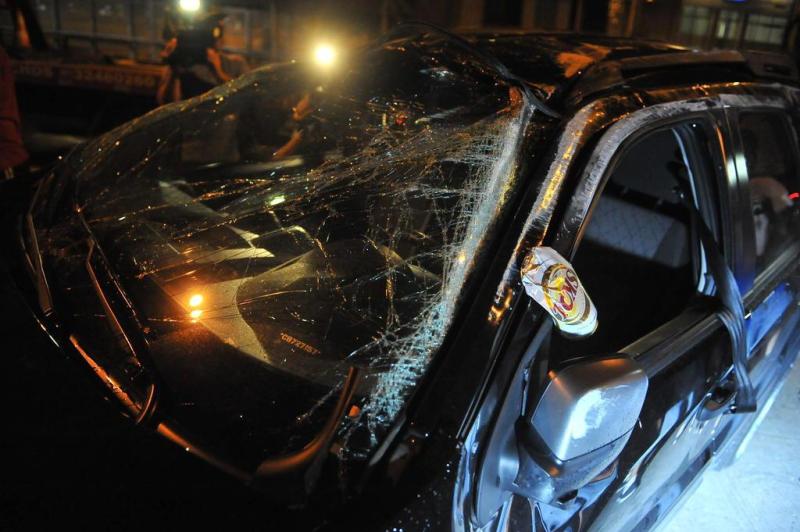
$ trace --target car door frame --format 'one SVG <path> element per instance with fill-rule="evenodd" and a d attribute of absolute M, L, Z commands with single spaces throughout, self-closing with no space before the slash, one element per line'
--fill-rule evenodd
<path fill-rule="evenodd" d="M 727 380 L 732 372 L 732 358 L 725 355 L 725 346 L 730 353 L 730 336 L 718 319 L 718 311 L 713 307 L 699 308 L 688 305 L 680 314 L 620 350 L 641 364 L 651 380 L 651 392 L 643 410 L 643 418 L 656 411 L 664 414 L 654 416 L 653 425 L 659 425 L 656 435 L 646 433 L 654 427 L 642 426 L 642 417 L 618 462 L 627 469 L 608 491 L 617 491 L 620 501 L 636 499 L 638 493 L 655 493 L 654 487 L 662 484 L 649 478 L 667 478 L 669 473 L 658 458 L 658 452 L 674 433 L 681 434 L 691 460 L 680 464 L 688 474 L 679 481 L 683 492 L 708 460 L 703 451 L 712 445 L 715 427 L 722 419 L 718 417 L 711 423 L 698 420 L 714 388 Z M 679 102 L 646 108 L 620 121 L 603 136 L 594 151 L 597 155 L 606 154 L 606 163 L 592 165 L 583 180 L 584 187 L 575 196 L 591 195 L 592 199 L 570 248 L 569 257 L 573 256 L 591 219 L 592 212 L 612 172 L 616 160 L 639 140 L 656 131 L 695 121 L 704 123 L 706 134 L 721 139 L 718 116 L 707 108 L 696 108 L 696 101 Z M 651 395 L 658 390 L 654 380 L 688 362 L 695 365 L 695 370 L 685 374 L 703 372 L 674 396 L 695 398 L 683 404 L 679 401 L 670 406 Z M 664 507 L 661 503 L 651 508 L 640 504 L 641 515 L 629 516 L 629 526 L 638 529 L 654 524 L 678 498 L 679 492 Z M 620 522 L 628 512 L 619 511 L 608 493 L 596 517 L 599 522 Z M 712 156 L 712 176 L 731 193 L 730 183 L 720 171 L 725 164 L 725 149 L 721 146 Z M 715 345 L 704 371 L 701 359 L 689 355 L 709 340 Z M 729 225 L 719 224 L 723 242 L 731 242 Z M 701 206 L 712 200 L 704 193 L 700 198 Z M 712 207 L 723 220 L 721 204 Z M 648 447 L 638 444 L 640 436 L 644 441 L 652 441 Z M 652 496 L 643 497 L 642 503 L 652 502 Z M 690 245 L 700 246 L 697 236 Z M 715 182 L 703 188 L 718 186 Z M 555 365 L 566 362 L 555 360 Z M 678 382 L 665 380 L 665 384 Z"/>
<path fill-rule="evenodd" d="M 749 348 L 748 371 L 757 395 L 759 408 L 757 412 L 733 418 L 720 429 L 715 451 L 717 466 L 727 466 L 743 452 L 750 437 L 769 410 L 797 354 L 797 337 L 800 332 L 800 313 L 797 300 L 799 287 L 788 286 L 792 277 L 800 273 L 800 238 L 796 240 L 760 272 L 756 272 L 755 258 L 755 232 L 750 203 L 749 179 L 739 121 L 740 114 L 750 112 L 776 114 L 795 114 L 788 101 L 779 99 L 765 100 L 749 97 L 737 97 L 737 105 L 724 108 L 726 136 L 731 142 L 729 172 L 735 180 L 735 191 L 729 198 L 738 219 L 737 244 L 741 252 L 734 255 L 735 268 L 743 281 L 742 292 L 746 324 L 762 304 L 766 303 L 783 284 L 794 294 L 794 302 L 790 303 L 783 315 L 770 325 L 769 329 Z M 796 169 L 800 171 L 800 145 L 795 127 L 790 120 L 784 122 L 791 135 Z"/>
<path fill-rule="evenodd" d="M 536 245 L 548 245 L 567 258 L 571 256 L 605 169 L 615 150 L 597 150 L 601 138 L 611 135 L 615 147 L 634 132 L 643 128 L 650 122 L 722 109 L 721 95 L 752 94 L 759 91 L 768 96 L 776 92 L 776 88 L 751 84 L 720 84 L 694 87 L 632 91 L 595 100 L 575 109 L 561 127 L 550 156 L 545 161 L 547 174 L 533 205 L 522 225 L 520 236 L 497 293 L 507 295 L 503 323 L 514 324 L 511 328 L 501 328 L 504 337 L 494 340 L 499 350 L 495 371 L 487 373 L 483 393 L 477 395 L 458 435 L 467 450 L 461 459 L 454 503 L 479 524 L 485 485 L 493 492 L 486 497 L 499 502 L 504 489 L 497 482 L 497 460 L 491 457 L 501 455 L 510 438 L 509 413 L 519 409 L 526 399 L 518 395 L 523 383 L 546 374 L 548 358 L 539 352 L 542 331 L 551 325 L 540 308 L 526 300 L 518 275 L 527 250 Z M 594 519 L 586 519 L 601 510 L 605 503 L 596 498 L 585 502 L 584 508 L 566 520 L 578 531 L 590 526 Z M 460 530 L 465 522 L 456 520 L 452 525 Z"/>
<path fill-rule="evenodd" d="M 742 111 L 765 109 L 776 111 L 792 112 L 787 101 L 770 95 L 721 94 L 716 97 L 721 105 L 716 109 L 708 109 L 709 116 L 713 116 L 718 136 L 722 160 L 717 171 L 718 213 L 720 217 L 720 232 L 725 258 L 743 290 L 742 298 L 748 318 L 760 301 L 768 299 L 776 287 L 798 272 L 797 260 L 800 255 L 800 243 L 796 243 L 759 274 L 755 275 L 753 228 L 746 171 L 742 172 L 744 164 L 742 145 L 738 127 L 732 118 Z M 692 484 L 700 471 L 711 464 L 728 463 L 743 445 L 743 435 L 752 434 L 752 430 L 763 417 L 777 393 L 779 386 L 796 355 L 769 357 L 769 353 L 761 353 L 761 357 L 751 357 L 749 361 L 749 374 L 757 378 L 759 404 L 763 405 L 759 412 L 744 415 L 715 417 L 708 434 L 706 463 L 695 471 L 694 478 L 687 478 L 685 482 L 687 488 Z M 784 327 L 784 333 L 776 337 L 775 346 L 798 345 L 790 339 L 800 331 L 800 314 L 795 303 L 792 313 L 775 323 L 772 329 Z M 641 356 L 649 347 L 648 342 L 662 335 L 675 319 L 622 350 Z M 574 253 L 591 214 L 591 207 L 584 211 L 584 217 L 570 249 L 570 256 Z M 651 525 L 670 509 L 666 508 L 657 515 L 648 514 L 643 521 L 635 523 L 636 530 Z M 608 169 L 604 167 L 594 172 L 602 175 L 594 179 L 599 185 L 594 192 L 596 199 L 602 191 L 603 179 L 607 179 Z M 793 132 L 796 161 L 800 169 L 800 153 L 796 130 L 791 121 L 788 125 Z M 773 361 L 773 368 L 765 367 L 764 359 Z M 732 374 L 731 366 L 722 376 L 724 380 Z M 722 461 L 718 456 L 725 449 Z M 691 119 L 688 113 L 684 120 Z M 579 191 L 578 196 L 587 194 Z M 672 502 L 679 499 L 679 493 Z"/>
<path fill-rule="evenodd" d="M 788 249 L 780 254 L 764 271 L 757 274 L 755 270 L 755 243 L 754 228 L 750 206 L 749 180 L 742 137 L 738 124 L 739 114 L 753 112 L 764 112 L 778 115 L 793 112 L 787 101 L 773 99 L 763 100 L 755 97 L 737 96 L 736 101 L 737 105 L 728 105 L 724 108 L 726 136 L 731 140 L 730 159 L 728 163 L 729 172 L 735 185 L 735 193 L 730 196 L 731 202 L 736 202 L 736 215 L 740 218 L 737 239 L 738 251 L 734 259 L 735 269 L 744 281 L 742 294 L 745 305 L 745 313 L 749 312 L 772 291 L 786 273 L 785 269 L 790 258 L 797 258 L 800 249 Z M 791 124 L 787 124 L 794 138 L 792 142 L 795 154 L 795 160 L 800 170 L 800 151 L 796 134 Z"/>

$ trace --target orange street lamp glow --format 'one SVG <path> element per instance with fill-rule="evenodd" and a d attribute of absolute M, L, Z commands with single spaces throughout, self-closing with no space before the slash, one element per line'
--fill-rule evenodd
<path fill-rule="evenodd" d="M 182 11 L 193 13 L 199 11 L 201 6 L 200 0 L 179 0 L 179 6 Z"/>
<path fill-rule="evenodd" d="M 194 294 L 189 298 L 188 303 L 189 307 L 195 308 L 201 305 L 204 299 L 202 295 L 203 294 Z"/>
<path fill-rule="evenodd" d="M 329 67 L 333 65 L 336 59 L 337 53 L 334 47 L 328 44 L 319 44 L 314 50 L 314 59 L 317 64 L 323 67 Z"/>

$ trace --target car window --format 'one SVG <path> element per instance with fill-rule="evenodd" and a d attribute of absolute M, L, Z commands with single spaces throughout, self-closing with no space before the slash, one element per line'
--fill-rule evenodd
<path fill-rule="evenodd" d="M 744 112 L 739 115 L 739 125 L 746 164 L 751 207 L 754 229 L 754 246 L 756 258 L 756 275 L 761 272 L 775 259 L 791 240 L 797 229 L 793 220 L 793 202 L 800 194 L 800 179 L 793 136 L 785 119 L 780 114 L 772 112 Z"/>
<path fill-rule="evenodd" d="M 683 141 L 688 133 L 699 141 L 696 145 L 702 148 L 708 140 L 699 124 L 685 123 L 678 126 L 659 130 L 648 134 L 625 149 L 612 167 L 608 181 L 594 206 L 586 225 L 585 232 L 573 261 L 574 266 L 598 310 L 598 328 L 594 336 L 581 340 L 556 340 L 567 353 L 577 355 L 617 352 L 681 313 L 699 289 L 703 263 L 700 248 L 692 231 L 690 211 L 681 196 L 681 191 L 698 196 L 697 175 L 706 169 L 704 160 L 693 162 Z"/>

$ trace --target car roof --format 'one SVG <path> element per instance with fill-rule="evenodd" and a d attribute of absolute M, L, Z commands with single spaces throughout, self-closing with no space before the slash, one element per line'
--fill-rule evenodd
<path fill-rule="evenodd" d="M 512 33 L 483 32 L 464 35 L 482 49 L 496 57 L 518 76 L 537 85 L 549 85 L 558 86 L 568 82 L 578 76 L 591 66 L 606 61 L 614 61 L 622 59 L 690 51 L 685 47 L 657 42 L 571 33 Z"/>
<path fill-rule="evenodd" d="M 775 53 L 726 50 L 718 51 L 700 51 L 665 42 L 572 33 L 553 33 L 495 32 L 487 31 L 460 34 L 482 51 L 496 58 L 516 76 L 537 89 L 541 98 L 549 105 L 557 108 L 570 107 L 619 88 L 640 85 L 650 88 L 713 82 L 777 81 L 798 85 L 797 67 L 789 56 Z"/>

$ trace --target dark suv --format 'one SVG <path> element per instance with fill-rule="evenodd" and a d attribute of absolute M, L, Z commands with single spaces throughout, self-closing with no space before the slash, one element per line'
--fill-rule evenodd
<path fill-rule="evenodd" d="M 301 62 L 265 67 L 208 94 L 152 112 L 78 149 L 43 182 L 19 227 L 37 317 L 62 348 L 83 359 L 131 418 L 260 490 L 273 504 L 308 507 L 331 529 L 476 530 L 645 530 L 658 523 L 706 466 L 729 462 L 775 396 L 800 346 L 798 330 L 798 88 L 793 64 L 776 55 L 692 51 L 669 45 L 565 35 L 479 34 L 456 36 L 431 27 L 403 27 L 376 46 L 327 66 Z"/>

